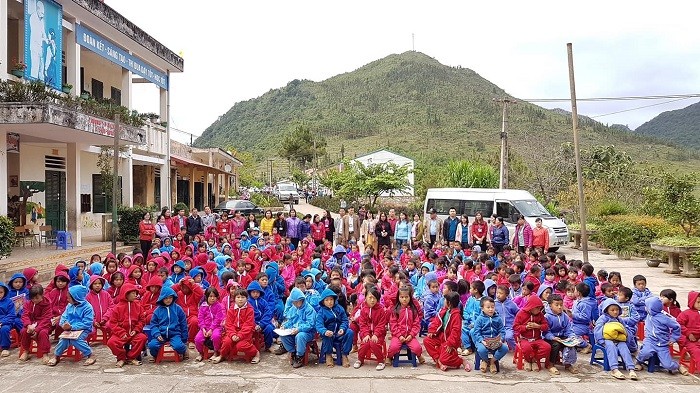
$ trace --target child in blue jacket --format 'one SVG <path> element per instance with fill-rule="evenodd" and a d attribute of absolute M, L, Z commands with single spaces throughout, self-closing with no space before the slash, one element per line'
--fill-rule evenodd
<path fill-rule="evenodd" d="M 591 324 L 597 320 L 599 313 L 596 299 L 589 296 L 592 289 L 584 282 L 575 285 L 575 294 L 577 298 L 571 311 L 571 316 L 573 323 L 573 331 L 579 338 L 585 335 L 590 338 L 592 334 Z M 590 353 L 591 346 L 583 339 L 580 346 L 585 348 L 582 354 Z"/>
<path fill-rule="evenodd" d="M 437 280 L 433 278 L 428 284 L 428 289 L 427 293 L 423 294 L 422 303 L 423 307 L 424 317 L 422 323 L 423 326 L 427 327 L 434 316 L 438 314 L 439 308 L 439 304 L 442 298 L 442 295 L 439 291 L 439 285 Z"/>
<path fill-rule="evenodd" d="M 498 314 L 495 309 L 495 303 L 492 298 L 484 296 L 480 301 L 481 313 L 474 321 L 473 327 L 471 331 L 471 337 L 476 348 L 478 356 L 482 359 L 480 369 L 484 374 L 486 372 L 488 355 L 493 355 L 489 362 L 489 368 L 491 373 L 497 373 L 497 368 L 496 363 L 506 355 L 508 351 L 508 347 L 505 343 L 505 325 L 502 318 Z"/>
<path fill-rule="evenodd" d="M 264 344 L 266 350 L 270 348 L 273 342 L 274 336 L 274 326 L 272 323 L 273 313 L 274 309 L 266 301 L 263 296 L 264 292 L 262 287 L 258 281 L 253 281 L 247 286 L 248 300 L 248 304 L 253 308 L 255 321 L 255 331 L 261 332 L 264 337 Z"/>
<path fill-rule="evenodd" d="M 499 316 L 503 319 L 505 332 L 505 340 L 508 345 L 509 349 L 514 350 L 516 346 L 513 330 L 513 325 L 515 317 L 519 310 L 518 306 L 509 297 L 510 289 L 506 286 L 498 286 L 497 288 L 495 304 L 496 310 Z"/>
<path fill-rule="evenodd" d="M 172 288 L 168 287 L 163 287 L 160 295 L 157 301 L 158 307 L 155 308 L 150 324 L 148 326 L 150 330 L 150 340 L 148 343 L 148 348 L 151 355 L 155 358 L 164 344 L 169 341 L 172 348 L 185 359 L 187 358 L 187 348 L 186 343 L 188 336 L 187 318 L 182 308 L 176 303 L 178 296 Z"/>
<path fill-rule="evenodd" d="M 635 307 L 641 321 L 645 320 L 647 316 L 647 312 L 645 308 L 645 300 L 653 296 L 652 292 L 646 287 L 647 283 L 646 278 L 642 275 L 635 275 L 633 278 L 633 282 L 634 286 L 632 289 L 632 297 L 631 302 Z"/>
<path fill-rule="evenodd" d="M 663 311 L 663 302 L 657 297 L 650 297 L 645 302 L 648 315 L 645 322 L 645 337 L 643 341 L 642 346 L 637 356 L 637 364 L 634 369 L 640 371 L 643 367 L 640 363 L 648 360 L 655 354 L 658 356 L 661 367 L 674 374 L 678 372 L 679 365 L 671 356 L 669 345 L 678 341 L 681 335 L 681 330 L 680 325 L 675 318 Z"/>
<path fill-rule="evenodd" d="M 302 360 L 306 351 L 307 344 L 314 339 L 315 331 L 315 323 L 316 313 L 311 305 L 306 302 L 306 297 L 300 288 L 293 288 L 290 293 L 289 299 L 293 305 L 289 309 L 285 309 L 284 315 L 285 320 L 282 324 L 283 329 L 292 329 L 293 334 L 281 337 L 283 346 L 286 351 L 291 353 L 292 363 L 293 368 L 298 368 L 303 366 Z"/>
<path fill-rule="evenodd" d="M 624 367 L 629 371 L 629 378 L 633 380 L 637 380 L 634 361 L 626 343 L 628 333 L 622 321 L 619 317 L 621 313 L 621 308 L 617 302 L 613 299 L 609 298 L 604 301 L 602 309 L 603 313 L 595 322 L 594 337 L 596 343 L 605 347 L 605 354 L 611 370 L 610 375 L 617 379 L 625 379 L 625 377 L 618 368 L 619 364 L 618 357 L 622 357 L 624 363 Z"/>
<path fill-rule="evenodd" d="M 320 307 L 315 320 L 315 328 L 322 339 L 322 344 L 319 357 L 321 363 L 325 361 L 327 367 L 334 367 L 332 354 L 334 346 L 339 345 L 342 353 L 342 365 L 346 368 L 350 366 L 348 356 L 352 347 L 354 333 L 349 327 L 349 320 L 345 310 L 338 303 L 338 295 L 332 290 L 327 288 L 322 292 L 321 297 Z"/>
<path fill-rule="evenodd" d="M 625 325 L 630 334 L 628 335 L 627 344 L 631 353 L 635 354 L 638 350 L 637 336 L 638 324 L 640 321 L 640 317 L 637 312 L 636 307 L 632 304 L 631 299 L 633 293 L 631 289 L 626 287 L 620 287 L 617 296 L 617 300 L 621 308 L 621 315 L 620 317 Z"/>
<path fill-rule="evenodd" d="M 563 345 L 561 342 L 575 336 L 570 319 L 563 311 L 564 308 L 562 295 L 554 294 L 548 298 L 549 306 L 545 315 L 548 323 L 549 329 L 544 336 L 545 340 L 551 345 L 550 360 L 552 366 L 549 371 L 555 375 L 559 375 L 559 372 L 554 365 L 559 362 L 559 353 L 562 352 L 562 359 L 565 369 L 573 373 L 577 373 L 575 366 L 577 359 L 577 354 L 575 348 Z"/>
<path fill-rule="evenodd" d="M 93 364 L 97 361 L 90 347 L 87 342 L 87 337 L 92 331 L 94 316 L 94 312 L 92 307 L 86 299 L 89 289 L 81 285 L 74 285 L 68 289 L 68 304 L 59 321 L 58 325 L 62 328 L 64 332 L 73 331 L 82 331 L 77 339 L 72 339 L 60 338 L 54 350 L 55 356 L 47 362 L 47 366 L 54 366 L 58 363 L 58 358 L 71 346 L 77 349 L 86 358 L 84 365 L 88 366 Z"/>
<path fill-rule="evenodd" d="M 476 319 L 481 313 L 481 301 L 485 287 L 484 283 L 478 280 L 476 280 L 471 284 L 470 289 L 471 296 L 463 310 L 461 336 L 463 348 L 460 352 L 458 348 L 458 354 L 465 356 L 472 354 L 473 342 L 471 338 L 471 330 Z"/>
<path fill-rule="evenodd" d="M 14 327 L 16 327 L 18 320 L 18 315 L 15 310 L 14 302 L 11 300 L 9 287 L 0 281 L 0 347 L 2 351 L 0 356 L 5 357 L 9 356 L 9 350 L 11 346 L 11 332 Z"/>

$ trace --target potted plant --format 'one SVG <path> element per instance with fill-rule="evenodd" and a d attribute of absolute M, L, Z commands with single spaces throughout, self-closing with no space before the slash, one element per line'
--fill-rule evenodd
<path fill-rule="evenodd" d="M 81 93 L 80 97 L 86 100 L 90 98 L 90 92 L 83 90 Z"/>
<path fill-rule="evenodd" d="M 15 63 L 14 67 L 11 71 L 11 74 L 19 78 L 23 78 L 24 77 L 24 73 L 27 67 L 27 66 L 24 62 L 20 61 L 17 61 L 15 58 Z"/>
<path fill-rule="evenodd" d="M 67 94 L 69 94 L 71 91 L 73 87 L 73 85 L 69 84 L 63 84 L 62 87 L 62 91 Z"/>

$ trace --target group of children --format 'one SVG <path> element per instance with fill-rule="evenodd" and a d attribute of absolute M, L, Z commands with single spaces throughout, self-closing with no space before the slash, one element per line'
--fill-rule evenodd
<path fill-rule="evenodd" d="M 527 250 L 524 254 L 497 253 L 490 247 L 482 252 L 480 245 L 463 251 L 459 242 L 445 247 L 375 251 L 368 245 L 361 255 L 356 244 L 334 246 L 328 241 L 317 246 L 310 237 L 302 239 L 296 248 L 284 238 L 270 241 L 266 234 L 253 244 L 246 250 L 225 241 L 193 242 L 178 249 L 153 250 L 145 256 L 137 249 L 130 255 L 93 255 L 89 262 L 79 260 L 72 268 L 60 264 L 45 289 L 37 280 L 37 271 L 31 267 L 12 277 L 8 285 L 0 283 L 0 356 L 9 356 L 12 330 L 19 331 L 20 360 L 28 361 L 31 347 L 36 344 L 36 356 L 52 367 L 70 345 L 82 353 L 88 366 L 96 361 L 90 345 L 98 332 L 108 336 L 107 344 L 121 368 L 124 364 L 139 365 L 146 349 L 155 358 L 166 343 L 185 360 L 189 349 L 197 350 L 196 361 L 203 361 L 210 351 L 212 363 L 236 359 L 257 364 L 263 350 L 279 355 L 288 353 L 292 367 L 303 367 L 308 345 L 320 339 L 319 361 L 332 368 L 335 362 L 350 367 L 349 354 L 357 351 L 356 369 L 369 360 L 376 362 L 378 371 L 405 347 L 424 363 L 423 348 L 441 370 L 455 368 L 472 369 L 466 356 L 477 353 L 481 372 L 497 373 L 500 361 L 510 350 L 522 357 L 525 371 L 543 365 L 553 374 L 559 374 L 557 364 L 576 374 L 577 353 L 604 347 L 614 378 L 626 378 L 618 369 L 618 355 L 632 380 L 643 363 L 656 355 L 662 367 L 672 372 L 689 373 L 671 356 L 669 345 L 675 343 L 686 349 L 700 370 L 700 301 L 698 292 L 689 292 L 688 309 L 681 311 L 672 289 L 655 296 L 647 289 L 644 276 L 635 276 L 630 287 L 623 286 L 620 273 L 594 272 L 593 265 L 567 260 L 561 255 Z M 639 347 L 637 339 L 639 322 L 644 322 L 644 339 Z M 59 338 L 51 356 L 50 335 Z"/>

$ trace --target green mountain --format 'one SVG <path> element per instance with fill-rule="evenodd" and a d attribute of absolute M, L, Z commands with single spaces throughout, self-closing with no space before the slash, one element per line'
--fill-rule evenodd
<path fill-rule="evenodd" d="M 700 102 L 681 109 L 664 112 L 647 122 L 638 127 L 634 132 L 644 135 L 648 135 L 673 142 L 679 145 L 700 148 Z"/>
<path fill-rule="evenodd" d="M 303 122 L 312 132 L 322 135 L 327 141 L 327 155 L 319 159 L 326 165 L 385 147 L 420 161 L 438 157 L 467 158 L 474 152 L 497 158 L 500 141 L 502 105 L 494 100 L 512 97 L 499 87 L 467 68 L 447 66 L 420 52 L 409 51 L 401 54 L 393 54 L 348 73 L 341 74 L 320 82 L 305 80 L 293 80 L 284 87 L 271 90 L 257 98 L 237 103 L 206 130 L 195 142 L 195 146 L 231 146 L 238 150 L 250 151 L 259 160 L 277 157 L 282 136 Z M 535 164 L 542 149 L 560 148 L 561 144 L 572 141 L 571 114 L 562 110 L 548 110 L 526 102 L 520 101 L 508 107 L 508 132 L 513 154 L 519 155 L 526 164 Z M 614 145 L 642 162 L 676 161 L 679 167 L 694 168 L 699 162 L 686 155 L 678 156 L 679 149 L 658 140 L 582 118 L 579 123 L 582 146 L 601 145 Z"/>

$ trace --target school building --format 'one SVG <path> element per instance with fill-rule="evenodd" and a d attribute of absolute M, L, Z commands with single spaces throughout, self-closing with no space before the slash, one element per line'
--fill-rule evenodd
<path fill-rule="evenodd" d="M 27 224 L 50 225 L 53 229 L 70 231 L 75 245 L 79 246 L 83 236 L 96 236 L 101 233 L 102 215 L 111 212 L 111 195 L 104 194 L 100 158 L 106 147 L 113 147 L 115 140 L 114 113 L 121 113 L 118 137 L 120 146 L 119 175 L 120 203 L 127 206 L 140 205 L 172 206 L 179 201 L 200 208 L 207 204 L 215 204 L 228 197 L 230 188 L 237 189 L 237 169 L 242 164 L 222 149 L 197 149 L 171 140 L 168 126 L 170 74 L 184 72 L 183 59 L 109 6 L 98 0 L 0 0 L 0 195 L 7 195 L 7 203 L 0 203 L 0 213 Z M 132 89 L 135 83 L 148 83 L 159 92 L 159 113 L 139 118 L 132 111 Z M 51 96 L 36 91 L 36 80 L 50 87 Z M 24 210 L 23 200 L 29 202 Z"/>

